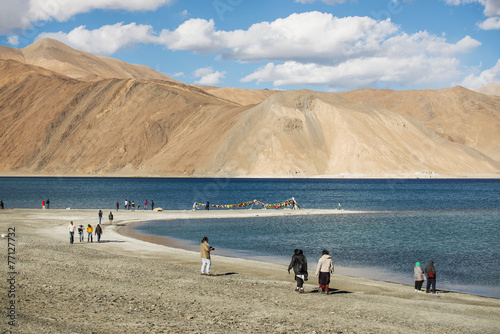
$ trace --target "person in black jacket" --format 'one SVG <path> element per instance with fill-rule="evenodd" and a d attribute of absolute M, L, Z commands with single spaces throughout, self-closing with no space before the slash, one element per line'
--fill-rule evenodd
<path fill-rule="evenodd" d="M 426 293 L 429 293 L 431 288 L 432 288 L 432 292 L 435 293 L 436 291 L 436 271 L 434 267 L 434 262 L 431 260 L 429 264 L 425 267 L 425 273 L 427 276 L 427 280 Z"/>
<path fill-rule="evenodd" d="M 295 249 L 290 264 L 288 268 L 288 272 L 290 275 L 290 270 L 293 268 L 294 273 L 297 284 L 295 291 L 302 293 L 304 292 L 303 285 L 304 281 L 308 281 L 307 260 L 301 249 Z"/>

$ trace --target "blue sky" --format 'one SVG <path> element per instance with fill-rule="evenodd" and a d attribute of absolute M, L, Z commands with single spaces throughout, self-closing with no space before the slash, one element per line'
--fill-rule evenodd
<path fill-rule="evenodd" d="M 363 88 L 385 88 L 399 90 L 431 88 L 437 89 L 460 85 L 473 89 L 495 82 L 500 82 L 500 0 L 278 0 L 274 1 L 248 0 L 85 0 L 0 0 L 0 45 L 22 48 L 43 37 L 58 39 L 74 48 L 95 54 L 116 58 L 130 63 L 146 65 L 184 83 L 260 89 L 279 89 L 284 90 L 306 88 L 319 91 L 342 91 Z"/>

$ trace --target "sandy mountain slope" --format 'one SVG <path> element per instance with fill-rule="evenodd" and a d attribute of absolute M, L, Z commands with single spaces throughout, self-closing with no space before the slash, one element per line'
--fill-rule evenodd
<path fill-rule="evenodd" d="M 56 40 L 48 38 L 44 38 L 22 49 L 17 49 L 5 47 L 0 47 L 0 59 L 13 59 L 27 64 L 39 66 L 64 75 L 74 78 L 87 81 L 94 81 L 106 78 L 115 78 L 126 79 L 130 78 L 150 80 L 155 79 L 177 82 L 175 80 L 146 66 L 140 65 L 132 65 L 116 59 L 105 57 L 95 56 L 89 53 L 76 50 Z"/>
<path fill-rule="evenodd" d="M 483 94 L 490 95 L 500 96 L 500 83 L 490 83 L 490 84 L 474 90 L 475 91 Z"/>
<path fill-rule="evenodd" d="M 276 93 L 264 102 L 246 111 L 229 134 L 227 145 L 218 152 L 221 171 L 226 172 L 255 175 L 310 176 L 314 175 L 381 176 L 425 175 L 434 173 L 460 175 L 488 173 L 498 173 L 498 164 L 477 151 L 456 143 L 451 143 L 435 134 L 414 118 L 398 114 L 375 105 L 361 102 L 353 102 L 343 99 L 340 95 L 301 90 Z"/>
<path fill-rule="evenodd" d="M 146 176 L 300 176 L 305 177 L 322 175 L 339 176 L 423 176 L 436 174 L 457 176 L 498 174 L 499 164 L 473 149 L 438 136 L 417 120 L 369 103 L 346 100 L 338 94 L 313 92 L 305 90 L 275 93 L 260 104 L 243 107 L 226 99 L 219 98 L 193 86 L 173 82 L 130 79 L 111 79 L 94 82 L 79 81 L 39 67 L 23 64 L 12 60 L 0 62 L 0 173 L 26 175 L 123 175 Z"/>
<path fill-rule="evenodd" d="M 482 94 L 457 86 L 457 87 L 438 90 L 406 91 L 378 90 L 366 89 L 340 93 L 345 98 L 354 101 L 364 101 L 376 104 L 400 114 L 416 118 L 431 130 L 443 138 L 451 142 L 455 142 L 477 150 L 495 160 L 500 162 L 500 97 Z"/>
<path fill-rule="evenodd" d="M 195 86 L 215 96 L 232 101 L 243 106 L 252 105 L 257 104 L 262 102 L 272 95 L 278 91 L 264 89 L 264 90 L 245 89 L 228 87 L 201 86 Z"/>

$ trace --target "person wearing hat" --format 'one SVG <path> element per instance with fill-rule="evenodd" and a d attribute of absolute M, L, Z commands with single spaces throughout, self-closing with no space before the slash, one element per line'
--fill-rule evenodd
<path fill-rule="evenodd" d="M 416 262 L 415 266 L 414 267 L 414 272 L 415 288 L 415 292 L 421 292 L 421 287 L 422 289 L 423 282 L 425 279 L 425 275 L 421 267 L 421 266 L 420 262 Z"/>
<path fill-rule="evenodd" d="M 85 241 L 84 240 L 84 227 L 81 223 L 78 228 L 79 240 L 81 242 Z"/>

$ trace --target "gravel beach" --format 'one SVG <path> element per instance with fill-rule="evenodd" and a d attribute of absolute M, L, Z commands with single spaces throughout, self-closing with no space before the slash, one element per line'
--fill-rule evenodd
<path fill-rule="evenodd" d="M 149 220 L 215 217 L 242 217 L 260 215 L 303 214 L 339 214 L 338 210 L 278 210 L 176 211 L 112 211 L 115 216 L 113 225 L 109 225 L 107 219 L 103 220 L 103 239 L 101 243 L 79 242 L 76 232 L 74 245 L 69 243 L 68 225 L 71 220 L 76 225 L 98 224 L 97 210 L 44 210 L 8 209 L 0 211 L 2 262 L 0 290 L 0 303 L 3 309 L 0 325 L 1 333 L 265 333 L 498 333 L 500 329 L 500 300 L 441 290 L 437 295 L 414 292 L 413 286 L 371 280 L 334 274 L 331 286 L 333 293 L 326 295 L 318 292 L 314 271 L 310 271 L 310 280 L 306 282 L 304 295 L 294 292 L 295 282 L 284 266 L 248 260 L 212 255 L 212 276 L 201 276 L 200 271 L 201 262 L 199 253 L 132 238 L 116 230 L 128 224 Z"/>

